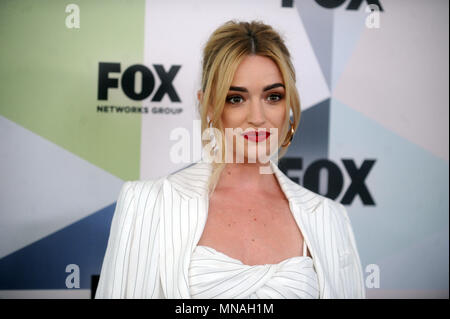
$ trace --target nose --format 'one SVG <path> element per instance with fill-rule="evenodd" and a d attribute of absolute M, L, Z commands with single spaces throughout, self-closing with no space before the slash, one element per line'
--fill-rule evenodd
<path fill-rule="evenodd" d="M 266 121 L 264 111 L 263 104 L 261 100 L 259 99 L 251 99 L 247 117 L 248 123 L 249 123 L 256 127 L 259 127 L 264 125 Z"/>

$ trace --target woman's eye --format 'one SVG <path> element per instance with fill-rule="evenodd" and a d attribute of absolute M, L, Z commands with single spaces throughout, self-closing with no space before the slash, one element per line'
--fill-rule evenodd
<path fill-rule="evenodd" d="M 270 94 L 267 99 L 270 101 L 268 102 L 276 102 L 281 100 L 282 99 L 282 95 L 280 94 Z"/>
<path fill-rule="evenodd" d="M 240 96 L 234 95 L 236 96 L 231 96 L 227 97 L 226 101 L 232 104 L 237 104 L 243 102 L 243 98 Z"/>

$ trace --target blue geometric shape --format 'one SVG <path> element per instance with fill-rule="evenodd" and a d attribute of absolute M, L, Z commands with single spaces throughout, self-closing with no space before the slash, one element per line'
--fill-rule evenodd
<path fill-rule="evenodd" d="M 356 11 L 352 10 L 345 10 L 341 9 L 333 11 L 334 15 L 332 30 L 332 47 L 330 51 L 331 56 L 331 84 L 330 88 L 333 91 L 353 52 L 366 27 L 365 20 L 368 14 L 364 11 L 365 6 L 361 6 L 360 10 Z"/>
<path fill-rule="evenodd" d="M 302 22 L 320 66 L 329 88 L 331 88 L 332 64 L 333 34 L 333 24 L 334 14 L 333 10 L 327 10 L 320 6 L 314 1 L 296 1 L 295 4 Z"/>
<path fill-rule="evenodd" d="M 80 271 L 80 289 L 90 289 L 91 276 L 100 273 L 109 235 L 110 227 L 116 204 L 114 203 L 68 226 L 28 246 L 0 259 L 0 290 L 45 289 L 67 289 L 65 282 L 70 273 L 66 273 L 66 266 L 70 264 L 78 264 Z"/>
<path fill-rule="evenodd" d="M 306 168 L 312 163 L 320 159 L 328 159 L 330 104 L 330 98 L 325 100 L 301 112 L 301 117 L 299 125 L 294 137 L 284 157 L 279 160 L 279 168 L 292 180 L 297 183 L 312 191 L 319 192 L 327 197 L 328 190 L 324 191 L 321 189 L 316 190 L 313 185 L 304 182 L 304 173 Z"/>
<path fill-rule="evenodd" d="M 325 100 L 307 109 L 301 113 L 300 123 L 285 157 L 302 157 L 304 166 L 308 166 L 312 162 L 318 159 L 328 158 L 328 150 L 330 107 L 330 99 L 325 99 Z"/>

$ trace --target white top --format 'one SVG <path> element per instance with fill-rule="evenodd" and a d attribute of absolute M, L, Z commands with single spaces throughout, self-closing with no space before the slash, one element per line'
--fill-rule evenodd
<path fill-rule="evenodd" d="M 314 268 L 313 261 L 306 253 L 306 244 L 304 240 L 303 256 L 297 256 L 286 259 L 277 264 L 256 265 L 252 266 L 244 264 L 239 260 L 233 258 L 210 247 L 198 245 L 193 252 L 189 268 L 189 287 L 192 299 L 211 299 L 215 298 L 224 299 L 278 299 L 282 298 L 289 299 L 319 299 L 319 291 L 318 278 Z"/>

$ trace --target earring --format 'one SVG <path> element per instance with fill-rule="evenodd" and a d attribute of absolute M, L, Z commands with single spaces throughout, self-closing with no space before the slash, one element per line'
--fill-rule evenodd
<path fill-rule="evenodd" d="M 289 120 L 290 124 L 290 126 L 289 139 L 287 143 L 282 144 L 282 147 L 286 147 L 289 146 L 293 138 L 295 132 L 293 126 L 293 124 L 291 120 Z"/>
<path fill-rule="evenodd" d="M 213 151 L 214 155 L 217 151 L 218 146 L 217 143 L 213 128 L 212 124 L 212 120 L 209 120 L 208 122 L 208 126 L 210 134 L 210 140 L 212 144 Z"/>

